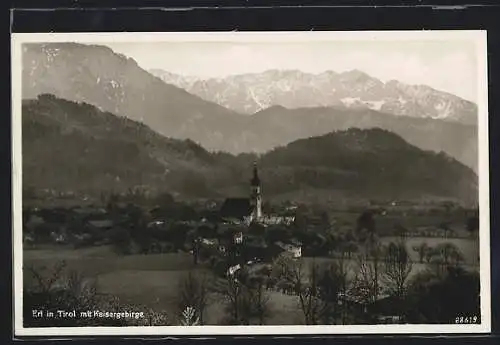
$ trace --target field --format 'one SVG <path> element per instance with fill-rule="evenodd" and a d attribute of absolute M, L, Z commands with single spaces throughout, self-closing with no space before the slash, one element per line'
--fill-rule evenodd
<path fill-rule="evenodd" d="M 175 253 L 121 256 L 113 252 L 109 246 L 76 249 L 69 247 L 52 245 L 33 249 L 26 249 L 23 253 L 25 267 L 35 267 L 39 270 L 45 268 L 51 269 L 58 262 L 65 260 L 68 269 L 79 271 L 87 276 L 96 277 L 100 292 L 116 296 L 124 303 L 143 306 L 158 311 L 166 312 L 171 318 L 176 317 L 176 300 L 179 282 L 188 271 L 193 270 L 210 272 L 205 268 L 194 266 L 191 255 L 184 253 Z M 267 323 L 278 325 L 302 323 L 302 316 L 300 311 L 297 307 L 297 298 L 277 292 L 270 292 L 270 302 L 272 309 L 272 316 Z M 442 242 L 453 242 L 464 254 L 466 266 L 472 269 L 477 269 L 478 246 L 476 241 L 468 239 L 416 238 L 409 238 L 407 243 L 414 261 L 418 261 L 418 255 L 411 248 L 424 241 L 430 246 L 434 246 Z M 220 322 L 223 315 L 223 306 L 221 301 L 214 301 L 206 311 L 206 323 L 211 324 L 216 324 Z M 313 261 L 318 264 L 334 260 L 330 258 L 302 258 L 306 275 Z M 414 263 L 411 276 L 426 268 L 425 264 Z M 32 275 L 25 269 L 24 276 L 24 284 L 32 284 Z M 387 244 L 396 239 L 391 237 L 382 237 L 381 242 Z M 354 268 L 357 262 L 350 260 L 347 264 Z"/>
<path fill-rule="evenodd" d="M 410 278 L 428 267 L 426 266 L 428 265 L 419 263 L 419 257 L 417 252 L 412 249 L 423 242 L 432 247 L 434 247 L 442 243 L 452 243 L 457 246 L 457 247 L 464 256 L 464 262 L 461 264 L 467 269 L 474 270 L 478 270 L 479 266 L 479 243 L 471 239 L 455 238 L 435 238 L 413 237 L 406 240 L 407 247 L 410 257 L 413 262 Z M 307 273 L 310 268 L 312 263 L 321 264 L 335 261 L 331 258 L 302 258 L 303 266 Z M 382 244 L 385 245 L 397 241 L 397 237 L 382 237 L 380 239 Z M 346 265 L 349 267 L 356 267 L 357 263 L 355 259 L 346 260 Z"/>
<path fill-rule="evenodd" d="M 48 246 L 42 249 L 30 250 L 24 250 L 24 267 L 33 266 L 39 269 L 45 267 L 50 270 L 58 262 L 65 259 L 68 269 L 78 270 L 88 276 L 96 277 L 100 292 L 110 294 L 117 297 L 124 303 L 136 305 L 142 305 L 146 308 L 151 308 L 156 311 L 165 311 L 169 317 L 173 318 L 176 313 L 175 308 L 178 285 L 184 275 L 191 270 L 204 270 L 193 265 L 192 257 L 185 253 L 176 253 L 120 256 L 116 254 L 107 246 L 79 249 L 66 248 L 62 246 Z M 273 310 L 272 317 L 269 321 L 270 324 L 296 324 L 302 321 L 300 312 L 296 307 L 296 298 L 276 292 L 271 292 L 270 301 Z M 211 324 L 216 324 L 220 322 L 223 315 L 223 304 L 219 301 L 214 301 L 208 308 L 206 312 L 206 323 Z M 24 283 L 28 285 L 32 283 L 32 275 L 25 270 L 24 275 Z"/>
<path fill-rule="evenodd" d="M 435 247 L 442 243 L 452 243 L 458 248 L 463 255 L 465 260 L 464 263 L 467 266 L 477 266 L 479 263 L 479 242 L 472 239 L 466 238 L 439 238 L 411 237 L 406 239 L 407 247 L 409 253 L 412 261 L 418 262 L 419 258 L 418 253 L 412 249 L 422 243 L 427 243 L 428 246 Z M 381 240 L 382 244 L 388 244 L 397 240 L 395 237 L 382 237 Z"/>

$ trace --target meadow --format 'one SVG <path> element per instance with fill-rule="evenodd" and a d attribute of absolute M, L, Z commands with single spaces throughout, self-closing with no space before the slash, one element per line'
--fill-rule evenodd
<path fill-rule="evenodd" d="M 425 243 L 432 248 L 444 243 L 450 243 L 456 246 L 460 251 L 464 257 L 463 265 L 468 266 L 479 266 L 479 244 L 477 239 L 465 238 L 453 238 L 431 237 L 410 237 L 406 239 L 407 250 L 412 261 L 417 262 L 419 261 L 419 254 L 412 248 L 418 247 L 420 244 Z M 392 236 L 382 237 L 381 244 L 388 244 L 391 242 L 397 242 L 397 238 Z"/>
<path fill-rule="evenodd" d="M 39 249 L 29 249 L 24 251 L 24 267 L 32 266 L 40 270 L 48 269 L 47 275 L 60 260 L 65 260 L 68 270 L 75 270 L 82 273 L 86 276 L 96 278 L 100 293 L 110 294 L 119 298 L 121 302 L 127 304 L 144 306 L 145 310 L 150 308 L 159 312 L 166 312 L 169 319 L 177 318 L 176 301 L 180 282 L 188 271 L 203 271 L 211 275 L 210 270 L 198 266 L 194 266 L 192 256 L 186 253 L 173 253 L 123 256 L 114 253 L 111 247 L 105 246 L 75 249 L 63 246 L 46 246 Z M 301 313 L 297 306 L 297 298 L 272 291 L 269 297 L 272 315 L 267 323 L 276 325 L 291 324 L 301 323 Z M 213 299 L 207 309 L 206 314 L 206 324 L 219 324 L 224 314 L 222 301 Z M 24 284 L 28 285 L 33 283 L 31 274 L 25 270 L 24 275 Z"/>
<path fill-rule="evenodd" d="M 213 274 L 208 268 L 201 265 L 195 266 L 191 255 L 187 253 L 176 253 L 125 255 L 116 254 L 110 246 L 101 246 L 75 249 L 69 246 L 59 245 L 40 246 L 36 249 L 25 249 L 23 253 L 24 267 L 33 267 L 49 275 L 51 270 L 58 262 L 65 261 L 68 269 L 77 271 L 88 277 L 95 277 L 100 292 L 118 297 L 123 303 L 142 306 L 146 309 L 150 308 L 156 311 L 167 312 L 167 318 L 177 318 L 176 301 L 180 282 L 188 271 L 204 271 L 209 274 Z M 414 262 L 410 278 L 427 267 L 425 264 L 418 263 L 418 254 L 410 249 L 424 241 L 431 246 L 435 246 L 443 242 L 453 242 L 463 254 L 465 259 L 464 265 L 474 270 L 478 268 L 477 258 L 479 253 L 477 242 L 471 239 L 455 238 L 430 238 L 416 237 L 407 239 L 410 254 Z M 267 324 L 296 324 L 302 322 L 302 315 L 300 310 L 297 306 L 297 298 L 270 290 L 271 317 L 267 320 Z M 213 300 L 207 309 L 205 323 L 210 324 L 219 324 L 224 314 L 223 309 L 223 301 L 219 299 Z M 329 258 L 306 258 L 301 258 L 306 275 L 313 262 L 318 264 L 330 262 L 335 259 Z M 26 269 L 23 274 L 25 287 L 33 283 L 33 277 Z M 382 237 L 381 242 L 387 244 L 397 239 L 393 237 Z M 351 259 L 346 263 L 352 267 L 356 265 L 355 259 Z"/>

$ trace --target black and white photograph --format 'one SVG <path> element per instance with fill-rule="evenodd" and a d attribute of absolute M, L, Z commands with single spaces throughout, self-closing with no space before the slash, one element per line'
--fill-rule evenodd
<path fill-rule="evenodd" d="M 110 33 L 12 34 L 14 315 L 16 335 L 114 335 L 450 333 L 484 333 L 490 331 L 490 299 L 488 133 L 486 31 L 453 31 Z"/>

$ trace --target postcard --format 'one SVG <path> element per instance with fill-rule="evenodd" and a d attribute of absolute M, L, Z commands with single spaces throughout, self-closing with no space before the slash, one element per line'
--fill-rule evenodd
<path fill-rule="evenodd" d="M 16 336 L 131 335 L 230 335 L 488 333 L 491 327 L 490 292 L 488 120 L 486 31 L 428 31 L 120 33 L 58 33 L 12 34 L 12 81 L 14 318 Z"/>

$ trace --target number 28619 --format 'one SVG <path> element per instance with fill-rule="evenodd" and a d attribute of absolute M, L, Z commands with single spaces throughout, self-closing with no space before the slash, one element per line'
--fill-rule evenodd
<path fill-rule="evenodd" d="M 479 318 L 476 316 L 460 316 L 455 318 L 455 323 L 458 324 L 475 324 L 479 322 Z"/>

